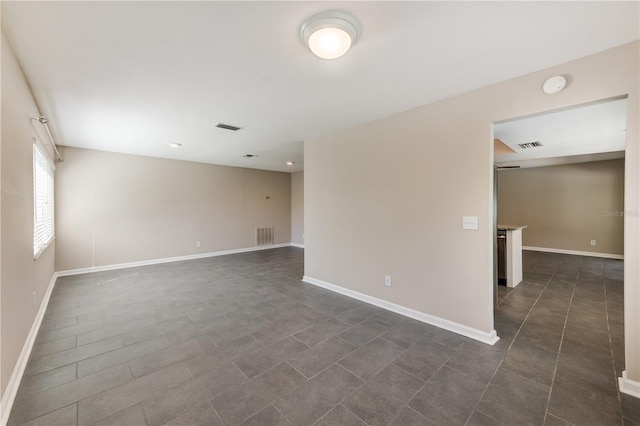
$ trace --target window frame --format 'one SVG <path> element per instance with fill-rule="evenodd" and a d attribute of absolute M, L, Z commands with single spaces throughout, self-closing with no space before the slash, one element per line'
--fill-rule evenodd
<path fill-rule="evenodd" d="M 55 205 L 54 182 L 54 174 L 55 168 L 45 150 L 40 147 L 37 143 L 33 143 L 33 221 L 33 255 L 35 261 L 44 252 L 55 239 Z"/>

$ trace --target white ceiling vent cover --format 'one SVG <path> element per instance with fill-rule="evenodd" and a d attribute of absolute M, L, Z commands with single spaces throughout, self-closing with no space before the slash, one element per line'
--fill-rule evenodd
<path fill-rule="evenodd" d="M 544 145 L 539 141 L 535 141 L 533 142 L 519 144 L 520 148 L 524 149 L 528 149 L 538 147 L 540 147 Z"/>

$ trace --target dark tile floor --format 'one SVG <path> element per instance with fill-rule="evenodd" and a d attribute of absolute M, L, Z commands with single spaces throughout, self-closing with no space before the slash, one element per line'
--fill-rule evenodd
<path fill-rule="evenodd" d="M 493 347 L 300 282 L 303 271 L 303 250 L 293 247 L 242 254 L 59 278 L 10 417 L 10 425 L 240 425 L 474 425 L 479 424 L 616 425 L 640 423 L 640 400 L 617 393 L 616 380 L 624 366 L 622 261 L 542 253 L 524 252 L 525 281 L 514 289 L 500 288 L 496 325 L 501 340 Z"/>

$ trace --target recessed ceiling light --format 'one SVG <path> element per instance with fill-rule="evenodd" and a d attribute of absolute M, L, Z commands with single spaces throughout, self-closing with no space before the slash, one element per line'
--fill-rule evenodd
<path fill-rule="evenodd" d="M 557 75 L 549 78 L 544 82 L 543 87 L 543 91 L 547 94 L 556 94 L 562 91 L 566 87 L 567 81 L 565 77 L 561 75 Z"/>
<path fill-rule="evenodd" d="M 169 147 L 174 148 L 178 148 L 182 147 L 182 144 L 180 143 L 169 143 Z"/>
<path fill-rule="evenodd" d="M 358 39 L 360 31 L 360 26 L 357 20 L 352 16 L 346 13 L 338 11 L 327 11 L 315 15 L 304 22 L 300 29 L 300 36 L 303 41 L 316 56 L 325 59 L 333 59 L 338 58 L 344 55 Z"/>
<path fill-rule="evenodd" d="M 246 154 L 241 157 L 246 158 L 254 158 L 259 157 L 259 155 L 251 154 Z"/>
<path fill-rule="evenodd" d="M 293 161 L 288 161 L 285 163 L 289 166 L 291 166 L 296 163 Z"/>

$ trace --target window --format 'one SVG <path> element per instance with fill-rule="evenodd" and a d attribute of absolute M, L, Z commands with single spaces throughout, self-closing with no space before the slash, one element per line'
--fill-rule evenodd
<path fill-rule="evenodd" d="M 35 143 L 33 146 L 33 177 L 34 199 L 34 259 L 38 257 L 48 246 L 54 238 L 54 170 L 49 160 L 42 150 Z"/>

